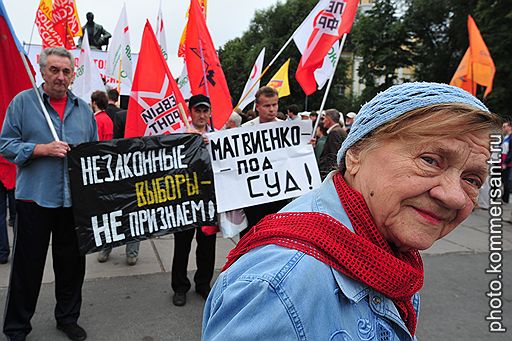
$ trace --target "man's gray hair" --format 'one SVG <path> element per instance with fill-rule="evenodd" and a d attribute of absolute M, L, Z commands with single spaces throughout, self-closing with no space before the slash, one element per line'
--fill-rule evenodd
<path fill-rule="evenodd" d="M 47 48 L 43 50 L 40 56 L 39 63 L 40 71 L 42 74 L 45 67 L 46 67 L 47 61 L 48 56 L 53 55 L 64 57 L 68 58 L 70 60 L 71 64 L 72 71 L 74 71 L 74 58 L 72 54 L 66 49 L 63 47 L 56 47 L 52 48 Z"/>
<path fill-rule="evenodd" d="M 325 116 L 326 116 L 332 119 L 335 123 L 339 123 L 343 125 L 344 121 L 340 121 L 341 116 L 339 111 L 335 109 L 327 109 L 325 112 Z"/>
<path fill-rule="evenodd" d="M 230 121 L 234 123 L 236 127 L 240 127 L 241 126 L 242 118 L 238 113 L 234 112 L 230 115 L 229 120 Z"/>

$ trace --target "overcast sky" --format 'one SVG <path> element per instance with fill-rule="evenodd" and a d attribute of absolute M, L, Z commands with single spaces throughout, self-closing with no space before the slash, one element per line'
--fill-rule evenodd
<path fill-rule="evenodd" d="M 135 52 L 139 51 L 143 28 L 147 18 L 154 27 L 159 6 L 161 0 L 76 0 L 79 16 L 82 26 L 86 23 L 86 13 L 90 11 L 95 14 L 95 22 L 102 25 L 109 32 L 113 34 L 123 3 L 126 3 L 130 32 L 130 36 L 132 48 Z M 239 36 L 247 30 L 256 10 L 266 9 L 280 0 L 208 0 L 207 19 L 207 24 L 214 43 L 217 48 L 229 40 Z M 34 22 L 39 0 L 3 0 L 5 6 L 18 38 L 22 42 L 40 44 L 41 40 Z M 167 45 L 171 58 L 176 59 L 171 61 L 171 67 L 173 74 L 181 72 L 176 70 L 181 63 L 177 57 L 177 46 L 186 21 L 186 11 L 190 2 L 189 0 L 162 0 L 162 8 L 167 38 Z"/>

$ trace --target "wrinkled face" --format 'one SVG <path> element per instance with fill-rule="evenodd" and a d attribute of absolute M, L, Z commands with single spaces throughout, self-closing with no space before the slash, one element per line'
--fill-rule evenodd
<path fill-rule="evenodd" d="M 45 81 L 44 90 L 51 98 L 63 98 L 66 94 L 68 88 L 74 78 L 73 68 L 70 59 L 65 57 L 54 55 L 47 56 L 47 63 L 45 67 L 42 71 L 42 77 Z"/>
<path fill-rule="evenodd" d="M 210 120 L 211 113 L 211 109 L 206 106 L 202 105 L 201 105 L 194 107 L 191 109 L 191 113 L 192 123 L 195 127 L 196 129 L 201 130 L 205 130 Z"/>
<path fill-rule="evenodd" d="M 345 177 L 350 185 L 362 194 L 378 228 L 386 240 L 402 251 L 414 249 L 423 250 L 428 248 L 437 240 L 445 236 L 466 219 L 473 210 L 480 187 L 483 183 L 487 174 L 486 160 L 491 156 L 488 150 L 489 138 L 487 134 L 469 134 L 456 138 L 451 137 L 420 143 L 410 140 L 384 140 L 381 146 L 362 153 L 358 156 L 350 152 L 347 156 L 347 170 Z"/>
<path fill-rule="evenodd" d="M 274 121 L 276 118 L 278 110 L 278 95 L 272 97 L 260 96 L 257 101 L 256 105 L 256 109 L 259 114 L 260 122 L 263 123 Z"/>

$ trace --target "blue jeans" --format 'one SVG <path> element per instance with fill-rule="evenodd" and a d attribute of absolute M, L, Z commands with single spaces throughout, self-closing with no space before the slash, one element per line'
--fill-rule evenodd
<path fill-rule="evenodd" d="M 9 201 L 9 211 L 14 210 L 14 191 L 12 190 L 8 191 L 0 181 L 0 261 L 5 261 L 8 259 L 10 252 L 8 235 L 6 219 L 7 211 L 7 204 Z"/>
<path fill-rule="evenodd" d="M 134 241 L 136 242 L 131 242 L 126 244 L 126 256 L 129 257 L 138 257 L 140 242 L 138 241 Z M 109 255 L 113 247 L 109 246 L 105 246 L 101 251 L 103 253 Z"/>

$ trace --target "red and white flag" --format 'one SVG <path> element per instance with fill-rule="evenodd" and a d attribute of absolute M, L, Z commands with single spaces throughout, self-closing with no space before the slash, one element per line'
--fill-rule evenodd
<path fill-rule="evenodd" d="M 309 95 L 315 92 L 317 88 L 317 83 L 315 79 L 315 71 L 323 65 L 326 56 L 333 46 L 344 34 L 349 33 L 353 23 L 359 1 L 355 0 L 320 0 L 313 10 L 296 32 L 296 34 L 307 35 L 309 32 L 309 37 L 303 50 L 301 50 L 302 56 L 296 72 L 296 78 L 299 83 L 306 94 Z M 297 39 L 294 38 L 300 49 Z"/>
<path fill-rule="evenodd" d="M 178 106 L 180 102 L 186 111 L 186 104 L 163 56 L 155 35 L 150 24 L 146 22 L 142 38 L 142 42 L 132 86 L 132 90 L 129 102 L 125 133 L 125 137 L 131 137 L 150 136 L 171 133 L 186 126 L 182 120 Z"/>
<path fill-rule="evenodd" d="M 202 94 L 210 97 L 212 108 L 212 118 L 215 129 L 221 129 L 227 121 L 232 112 L 232 106 L 231 99 L 225 76 L 221 67 L 219 59 L 209 32 L 207 28 L 205 19 L 197 0 L 191 0 L 188 23 L 186 32 L 185 49 L 185 59 L 187 66 L 189 81 L 193 95 Z"/>
<path fill-rule="evenodd" d="M 265 48 L 263 48 L 258 56 L 252 69 L 248 80 L 247 81 L 239 101 L 238 107 L 242 110 L 249 104 L 255 100 L 255 95 L 259 88 L 260 80 L 260 76 L 261 76 L 264 59 L 265 52 Z M 252 89 L 250 93 L 249 92 L 252 86 Z"/>
<path fill-rule="evenodd" d="M 124 5 L 121 11 L 120 16 L 115 29 L 112 40 L 109 47 L 106 64 L 106 71 L 107 75 L 117 80 L 117 82 L 125 86 L 130 89 L 132 85 L 133 74 L 132 67 L 132 60 L 128 20 L 127 19 L 126 5 Z"/>
<path fill-rule="evenodd" d="M 308 16 L 296 30 L 293 35 L 293 39 L 301 54 L 303 54 L 307 46 L 309 38 L 313 31 L 315 18 L 323 5 L 321 0 L 314 9 L 310 13 Z M 336 58 L 340 45 L 339 41 L 336 41 L 326 55 L 321 67 L 314 71 L 314 76 L 319 90 L 325 85 L 332 74 Z"/>

